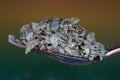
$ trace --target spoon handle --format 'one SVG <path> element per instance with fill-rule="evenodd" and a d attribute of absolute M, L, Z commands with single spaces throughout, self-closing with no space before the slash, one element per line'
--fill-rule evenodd
<path fill-rule="evenodd" d="M 108 57 L 119 52 L 120 52 L 120 45 L 118 46 L 116 46 L 105 54 L 105 57 Z"/>

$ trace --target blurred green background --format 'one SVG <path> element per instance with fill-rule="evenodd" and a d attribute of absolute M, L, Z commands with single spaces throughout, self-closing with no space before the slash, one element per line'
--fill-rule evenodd
<path fill-rule="evenodd" d="M 119 80 L 120 74 L 120 54 L 117 54 L 108 59 L 104 60 L 101 62 L 84 66 L 72 66 L 67 64 L 63 64 L 53 60 L 49 59 L 48 58 L 33 51 L 31 52 L 27 55 L 24 54 L 24 49 L 16 47 L 12 45 L 7 42 L 7 35 L 11 33 L 12 34 L 18 34 L 18 32 L 22 25 L 37 21 L 55 16 L 60 17 L 78 17 L 80 20 L 80 24 L 85 27 L 88 31 L 89 32 L 95 32 L 97 40 L 101 42 L 107 46 L 110 47 L 120 44 L 120 1 L 118 0 L 0 0 L 0 80 L 115 80 Z"/>

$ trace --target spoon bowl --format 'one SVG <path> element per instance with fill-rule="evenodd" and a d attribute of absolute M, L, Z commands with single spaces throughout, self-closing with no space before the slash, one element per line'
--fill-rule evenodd
<path fill-rule="evenodd" d="M 85 58 L 84 58 L 73 56 L 63 54 L 51 52 L 46 51 L 37 49 L 36 47 L 34 50 L 37 51 L 38 54 L 42 54 L 50 58 L 60 62 L 69 64 L 74 65 L 86 65 L 91 64 L 97 62 L 101 61 L 98 59 L 97 59 L 90 61 L 89 59 Z M 120 52 L 120 46 L 116 46 L 118 47 L 115 47 L 107 52 L 104 57 L 104 59 L 105 59 L 111 56 L 112 55 L 117 53 Z"/>
<path fill-rule="evenodd" d="M 67 55 L 59 53 L 51 52 L 38 49 L 40 48 L 35 47 L 34 49 L 38 54 L 42 54 L 57 61 L 64 63 L 66 63 L 74 65 L 86 65 L 97 62 L 102 61 L 98 59 L 96 59 L 92 60 L 92 61 L 86 58 L 85 58 L 74 56 Z M 24 48 L 25 48 L 25 45 L 22 43 L 24 42 L 22 42 L 17 39 L 16 38 L 15 36 L 11 35 L 10 36 L 9 34 L 8 39 L 9 37 L 8 42 L 19 47 Z M 109 52 L 106 52 L 103 59 L 104 59 L 108 58 L 114 54 L 118 53 L 119 51 L 120 53 L 120 46 L 116 46 L 111 49 L 107 51 Z"/>
<path fill-rule="evenodd" d="M 60 62 L 69 64 L 74 65 L 85 65 L 90 64 L 94 62 L 98 62 L 96 60 L 92 61 L 91 61 L 88 59 L 79 57 L 71 56 L 63 54 L 56 53 L 45 51 L 40 50 L 36 49 L 33 50 L 37 51 L 38 54 L 42 54 L 50 58 Z"/>

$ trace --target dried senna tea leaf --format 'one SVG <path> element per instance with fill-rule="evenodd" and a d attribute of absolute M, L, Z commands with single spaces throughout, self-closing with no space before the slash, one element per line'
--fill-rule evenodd
<path fill-rule="evenodd" d="M 21 28 L 19 33 L 20 33 L 18 37 L 12 36 L 14 35 L 9 35 L 9 39 L 8 41 L 13 44 L 19 47 L 21 47 L 26 48 L 26 49 L 25 53 L 27 54 L 29 52 L 34 48 L 37 46 L 40 50 L 51 51 L 55 51 L 57 55 L 58 54 L 63 54 L 67 55 L 80 57 L 85 58 L 86 58 L 92 61 L 93 60 L 97 57 L 99 57 L 99 60 L 103 60 L 103 58 L 106 52 L 106 50 L 103 44 L 99 42 L 97 42 L 95 38 L 95 34 L 92 32 L 87 34 L 85 29 L 81 26 L 77 23 L 79 23 L 79 19 L 75 17 L 67 18 L 62 18 L 52 17 L 52 18 L 45 20 L 44 20 L 37 22 L 32 22 L 31 24 L 27 24 L 25 25 Z"/>

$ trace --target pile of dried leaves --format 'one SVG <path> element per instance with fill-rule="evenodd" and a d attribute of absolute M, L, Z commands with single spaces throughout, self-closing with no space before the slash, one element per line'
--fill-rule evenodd
<path fill-rule="evenodd" d="M 93 32 L 88 34 L 86 34 L 86 30 L 81 26 L 78 24 L 79 20 L 79 19 L 75 17 L 67 18 L 62 18 L 52 17 L 52 18 L 38 22 L 32 22 L 29 26 L 29 24 L 23 26 L 20 30 L 19 36 L 17 39 L 15 36 L 11 35 L 9 35 L 9 42 L 17 46 L 26 48 L 26 53 L 30 52 L 31 50 L 37 46 L 40 50 L 44 50 L 54 52 L 57 54 L 63 54 L 67 55 L 80 57 L 87 58 L 90 60 L 92 60 L 97 57 L 99 57 L 100 60 L 102 60 L 104 56 L 106 51 L 104 47 L 104 45 L 99 42 L 97 42 L 94 36 L 96 35 Z"/>

